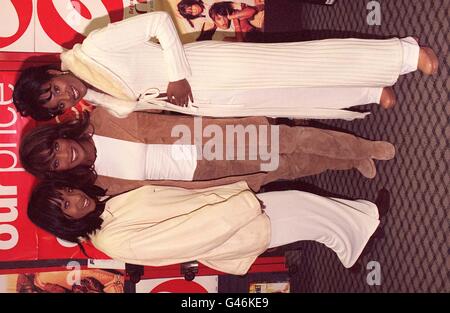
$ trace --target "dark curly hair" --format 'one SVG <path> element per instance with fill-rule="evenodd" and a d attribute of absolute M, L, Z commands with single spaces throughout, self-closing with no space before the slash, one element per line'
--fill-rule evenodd
<path fill-rule="evenodd" d="M 100 228 L 103 221 L 100 217 L 104 209 L 105 203 L 99 200 L 100 197 L 105 195 L 105 190 L 95 185 L 91 185 L 79 186 L 70 182 L 56 181 L 51 181 L 47 180 L 40 183 L 33 189 L 29 200 L 27 212 L 28 217 L 34 224 L 59 238 L 76 243 L 81 244 L 80 238 L 84 238 L 88 239 L 90 235 Z M 96 207 L 94 211 L 79 219 L 72 219 L 62 212 L 60 204 L 64 200 L 60 191 L 67 188 L 78 189 L 84 192 L 88 196 L 96 201 Z"/>
<path fill-rule="evenodd" d="M 48 89 L 43 89 L 43 85 L 49 82 L 55 75 L 49 74 L 49 70 L 59 70 L 56 65 L 45 65 L 43 66 L 31 67 L 23 70 L 15 85 L 13 95 L 13 102 L 18 112 L 23 116 L 29 116 L 38 121 L 44 121 L 52 119 L 55 115 L 59 115 L 63 113 L 63 111 L 59 109 L 51 110 L 42 106 L 46 103 L 46 100 L 39 99 L 42 94 L 48 92 Z"/>
<path fill-rule="evenodd" d="M 206 17 L 203 14 L 195 16 L 186 12 L 186 9 L 194 5 L 198 5 L 203 9 L 205 8 L 204 4 L 202 0 L 182 0 L 177 4 L 177 8 L 180 15 L 184 17 L 189 23 L 191 27 L 195 27 L 194 26 L 191 20 L 201 17 Z"/>
<path fill-rule="evenodd" d="M 80 186 L 87 184 L 93 184 L 98 177 L 93 166 L 81 165 L 69 170 L 63 171 L 52 171 L 51 163 L 53 160 L 54 151 L 53 147 L 56 140 L 61 138 L 70 139 L 77 141 L 90 138 L 93 132 L 93 128 L 89 131 L 91 126 L 88 112 L 83 112 L 83 119 L 69 121 L 56 125 L 47 125 L 34 128 L 26 134 L 21 139 L 19 150 L 19 155 L 23 168 L 30 173 L 35 176 L 42 179 L 54 179 L 64 181 L 70 181 L 74 182 Z"/>
<path fill-rule="evenodd" d="M 209 12 L 209 16 L 213 19 L 215 18 L 213 17 L 217 15 L 221 16 L 225 16 L 225 17 L 233 13 L 234 10 L 232 4 L 234 3 L 230 1 L 224 1 L 215 3 L 210 7 Z"/>

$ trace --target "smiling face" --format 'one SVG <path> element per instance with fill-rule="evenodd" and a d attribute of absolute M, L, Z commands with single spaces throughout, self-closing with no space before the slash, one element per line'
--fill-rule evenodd
<path fill-rule="evenodd" d="M 50 171 L 63 171 L 72 169 L 78 166 L 83 165 L 89 166 L 92 165 L 95 159 L 95 147 L 87 140 L 80 142 L 70 139 L 61 138 L 54 141 L 52 154 L 53 154 L 52 160 L 50 163 Z"/>
<path fill-rule="evenodd" d="M 61 193 L 62 199 L 60 202 L 60 208 L 63 213 L 67 216 L 72 219 L 78 219 L 82 218 L 88 214 L 95 211 L 96 205 L 95 200 L 86 195 L 83 191 L 77 189 L 65 188 L 57 191 Z"/>
<path fill-rule="evenodd" d="M 80 80 L 72 74 L 68 73 L 64 74 L 62 72 L 55 70 L 48 70 L 53 76 L 50 81 L 42 85 L 43 92 L 39 99 L 45 101 L 44 108 L 48 109 L 51 113 L 60 114 L 71 107 L 75 105 L 86 95 L 87 89 L 86 85 Z"/>

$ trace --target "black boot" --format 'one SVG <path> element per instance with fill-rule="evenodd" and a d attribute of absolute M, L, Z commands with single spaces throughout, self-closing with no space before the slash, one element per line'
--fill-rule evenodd
<path fill-rule="evenodd" d="M 380 190 L 379 189 L 378 194 L 375 203 L 377 205 L 380 219 L 386 216 L 390 209 L 390 192 L 386 189 L 384 188 Z"/>

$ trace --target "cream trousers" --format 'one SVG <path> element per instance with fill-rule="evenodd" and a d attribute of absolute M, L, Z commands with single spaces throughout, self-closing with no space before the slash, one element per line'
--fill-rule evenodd
<path fill-rule="evenodd" d="M 312 240 L 323 244 L 334 251 L 344 266 L 348 268 L 354 265 L 368 241 L 379 225 L 378 207 L 373 203 L 365 200 L 348 200 L 324 197 L 309 193 L 295 190 L 261 193 L 256 195 L 265 205 L 265 213 L 269 216 L 271 223 L 271 237 L 270 248 L 276 247 L 303 240 Z"/>

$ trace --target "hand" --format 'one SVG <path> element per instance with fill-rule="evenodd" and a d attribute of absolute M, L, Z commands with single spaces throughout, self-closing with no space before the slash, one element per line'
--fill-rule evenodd
<path fill-rule="evenodd" d="M 167 98 L 170 103 L 180 106 L 184 107 L 188 105 L 189 99 L 193 102 L 193 97 L 190 85 L 186 79 L 184 79 L 174 82 L 169 82 L 167 89 Z"/>
<path fill-rule="evenodd" d="M 237 19 L 233 19 L 235 20 L 232 20 L 234 28 L 235 28 L 235 31 L 236 33 L 241 32 L 241 25 L 239 20 Z"/>
<path fill-rule="evenodd" d="M 240 42 L 244 42 L 245 40 L 242 30 L 241 26 L 240 21 L 239 19 L 234 19 L 233 22 L 235 30 L 235 41 Z"/>

